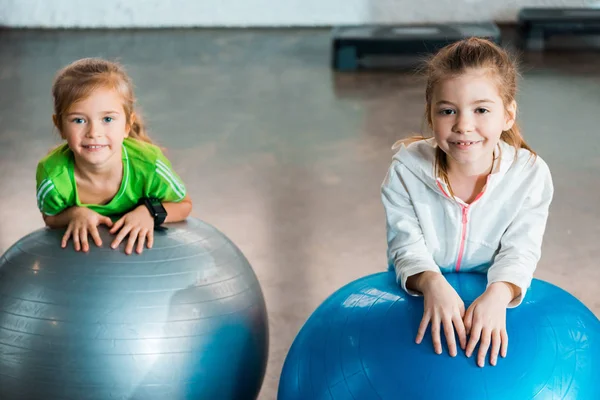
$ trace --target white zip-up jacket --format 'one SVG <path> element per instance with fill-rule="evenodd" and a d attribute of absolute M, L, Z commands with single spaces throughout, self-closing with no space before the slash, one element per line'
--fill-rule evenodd
<path fill-rule="evenodd" d="M 542 241 L 553 193 L 552 179 L 548 166 L 539 156 L 535 157 L 526 149 L 516 149 L 502 140 L 494 152 L 496 160 L 483 191 L 470 205 L 457 198 L 452 198 L 446 184 L 441 178 L 434 176 L 436 145 L 434 138 L 403 145 L 395 155 L 382 187 L 382 199 L 386 215 L 389 265 L 395 269 L 398 282 L 407 293 L 414 295 L 420 294 L 406 289 L 407 277 L 426 271 L 446 272 L 459 271 L 473 271 L 487 273 L 488 285 L 500 281 L 510 282 L 521 288 L 521 296 L 510 303 L 509 308 L 520 304 L 532 280 L 534 271 L 541 255 Z"/>

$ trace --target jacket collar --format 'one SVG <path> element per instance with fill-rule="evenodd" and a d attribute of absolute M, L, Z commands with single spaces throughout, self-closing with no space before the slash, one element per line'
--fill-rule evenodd
<path fill-rule="evenodd" d="M 401 145 L 398 152 L 394 155 L 393 159 L 404 165 L 408 169 L 423 182 L 434 190 L 440 193 L 440 185 L 447 194 L 449 191 L 447 185 L 443 180 L 435 175 L 435 159 L 437 144 L 434 138 L 424 139 L 412 143 L 407 146 Z M 502 140 L 500 140 L 494 152 L 495 161 L 492 172 L 488 178 L 488 185 L 495 185 L 508 171 L 515 160 L 516 154 L 515 148 Z"/>

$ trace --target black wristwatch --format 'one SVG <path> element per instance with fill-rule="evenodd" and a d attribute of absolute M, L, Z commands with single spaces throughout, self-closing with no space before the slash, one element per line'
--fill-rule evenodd
<path fill-rule="evenodd" d="M 158 198 L 145 198 L 140 199 L 138 205 L 145 205 L 150 213 L 154 220 L 154 228 L 158 227 L 163 224 L 167 216 L 167 212 L 161 202 Z"/>

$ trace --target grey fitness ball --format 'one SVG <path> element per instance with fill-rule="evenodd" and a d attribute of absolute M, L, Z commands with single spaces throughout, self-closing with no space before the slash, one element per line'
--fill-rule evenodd
<path fill-rule="evenodd" d="M 128 399 L 159 400 L 194 399 L 256 399 L 264 377 L 268 353 L 268 324 L 265 303 L 257 278 L 245 257 L 231 241 L 212 226 L 191 217 L 185 222 L 168 225 L 166 231 L 155 231 L 154 247 L 140 254 L 125 255 L 123 243 L 117 251 L 108 247 L 112 238 L 107 229 L 101 228 L 102 248 L 91 244 L 88 254 L 60 248 L 61 230 L 40 229 L 18 241 L 0 258 L 0 398 L 4 400 Z"/>

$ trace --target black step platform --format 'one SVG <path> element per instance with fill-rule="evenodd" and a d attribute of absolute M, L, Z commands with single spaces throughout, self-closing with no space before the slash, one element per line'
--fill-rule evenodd
<path fill-rule="evenodd" d="M 472 36 L 488 38 L 499 44 L 501 39 L 500 31 L 497 25 L 491 22 L 467 24 L 469 23 L 384 26 L 345 26 L 333 28 L 332 68 L 339 71 L 352 71 L 372 69 L 401 69 L 412 68 L 421 63 L 424 57 L 453 42 Z"/>
<path fill-rule="evenodd" d="M 594 8 L 523 8 L 520 12 L 518 18 L 523 47 L 529 50 L 544 50 L 546 42 L 550 37 L 558 35 L 600 35 L 600 9 Z"/>

